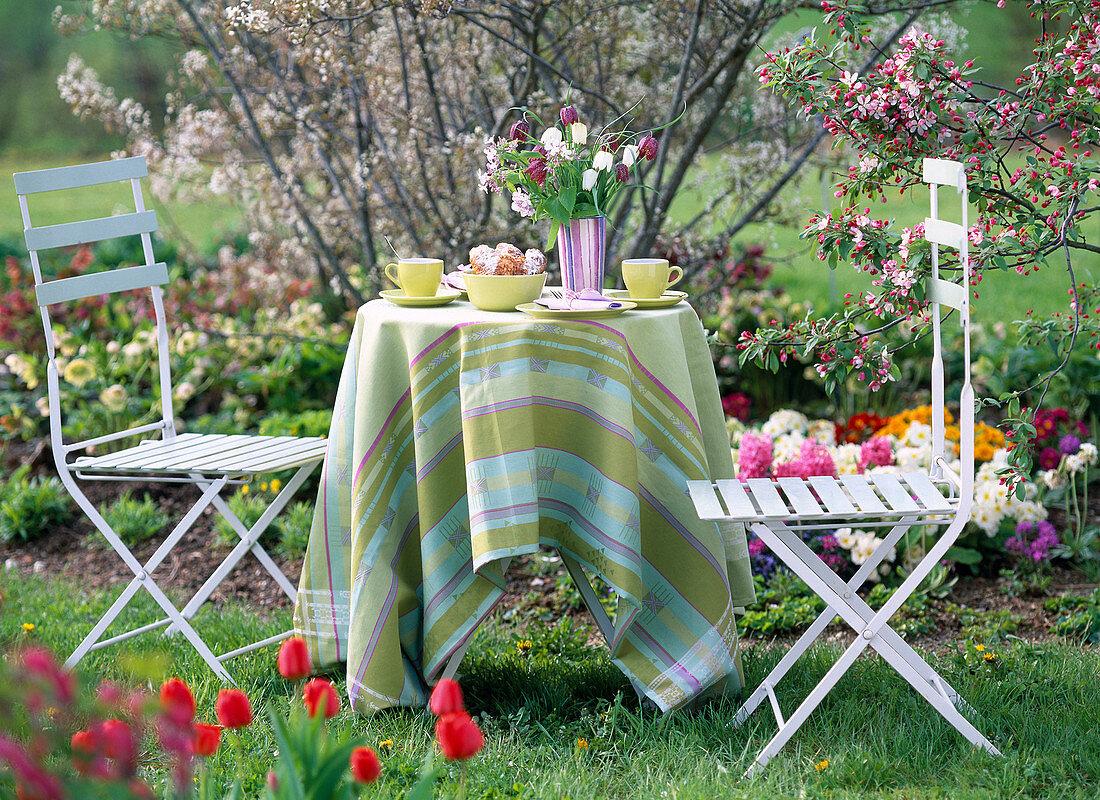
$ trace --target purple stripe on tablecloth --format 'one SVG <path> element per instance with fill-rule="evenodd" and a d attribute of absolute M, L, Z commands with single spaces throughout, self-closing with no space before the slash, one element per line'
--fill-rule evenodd
<path fill-rule="evenodd" d="M 336 649 L 336 660 L 340 662 L 340 642 L 338 632 L 335 597 L 333 586 L 333 576 L 331 550 L 331 543 L 328 534 L 327 493 L 328 485 L 327 478 L 329 461 L 326 457 L 322 471 L 321 483 L 322 487 L 322 501 L 326 567 L 328 579 L 328 585 L 330 596 L 330 605 L 333 617 L 333 630 Z"/>
<path fill-rule="evenodd" d="M 643 366 L 632 351 L 624 335 L 615 328 L 597 322 L 591 321 L 587 323 L 601 328 L 614 334 L 621 339 L 623 345 L 630 357 L 632 362 L 650 380 L 670 399 L 679 407 L 694 426 L 695 432 L 702 438 L 701 427 L 694 417 L 684 404 L 651 373 Z"/>
<path fill-rule="evenodd" d="M 581 414 L 600 424 L 604 428 L 626 440 L 633 445 L 634 437 L 629 431 L 605 418 L 586 406 L 558 399 L 539 396 L 523 397 L 464 410 L 462 414 L 462 419 L 470 419 L 487 414 L 535 405 L 543 405 L 573 411 Z"/>
<path fill-rule="evenodd" d="M 463 325 L 456 325 L 449 329 L 420 352 L 410 363 L 410 371 L 431 351 L 447 338 L 455 334 Z"/>
<path fill-rule="evenodd" d="M 419 515 L 415 513 L 404 531 L 389 565 L 392 575 L 391 586 L 361 660 L 355 676 L 355 684 L 361 684 L 365 670 L 372 657 L 389 614 L 396 597 L 399 581 L 395 571 L 396 565 L 402 554 L 406 542 L 411 532 L 419 526 Z"/>
<path fill-rule="evenodd" d="M 677 674 L 693 687 L 693 693 L 702 689 L 702 683 L 662 647 L 658 643 L 652 636 L 639 626 L 636 625 L 632 633 L 647 644 L 650 649 L 659 656 L 666 665 L 673 668 Z"/>
<path fill-rule="evenodd" d="M 434 594 L 424 609 L 425 618 L 432 613 L 438 604 L 446 597 L 450 597 L 453 593 L 455 587 L 458 583 L 472 572 L 473 560 L 465 561 L 463 565 L 440 590 L 440 591 Z"/>
<path fill-rule="evenodd" d="M 537 500 L 515 504 L 510 506 L 497 507 L 473 514 L 470 518 L 471 525 L 486 521 L 503 517 L 510 516 L 513 511 L 522 514 L 529 514 L 538 509 L 539 502 Z"/>
<path fill-rule="evenodd" d="M 540 498 L 540 504 L 558 510 L 567 514 L 573 522 L 581 526 L 608 549 L 637 561 L 641 559 L 640 553 L 621 542 L 612 538 L 595 527 L 583 513 L 568 503 L 550 498 Z"/>
<path fill-rule="evenodd" d="M 355 475 L 355 481 L 357 482 L 363 469 L 371 457 L 398 411 L 401 407 L 411 396 L 411 387 L 403 392 L 398 401 L 389 414 L 375 439 L 357 468 Z"/>
<path fill-rule="evenodd" d="M 433 469 L 462 441 L 463 437 L 461 429 L 424 467 L 417 471 L 416 478 L 418 484 Z"/>
<path fill-rule="evenodd" d="M 674 528 L 714 569 L 716 573 L 720 576 L 728 589 L 728 582 L 724 566 L 719 563 L 711 552 L 676 518 L 674 514 L 657 500 L 655 496 L 642 486 L 638 488 L 639 498 L 648 503 L 666 522 L 669 526 Z"/>

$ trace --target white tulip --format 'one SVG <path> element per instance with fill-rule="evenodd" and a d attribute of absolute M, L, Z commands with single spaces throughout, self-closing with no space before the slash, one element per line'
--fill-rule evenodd
<path fill-rule="evenodd" d="M 541 138 L 542 143 L 547 146 L 560 145 L 563 140 L 562 132 L 556 127 L 551 127 L 544 132 Z"/>
<path fill-rule="evenodd" d="M 579 122 L 577 122 L 570 125 L 570 129 L 571 139 L 574 144 L 583 146 L 587 140 L 588 130 L 586 124 Z"/>
<path fill-rule="evenodd" d="M 606 150 L 600 150 L 595 155 L 593 161 L 593 168 L 597 170 L 609 171 L 613 169 L 614 161 L 614 157 L 612 153 Z"/>
<path fill-rule="evenodd" d="M 587 169 L 582 175 L 582 189 L 587 190 L 591 190 L 595 185 L 597 181 L 598 175 L 597 171 L 593 169 Z"/>
<path fill-rule="evenodd" d="M 638 150 L 637 145 L 628 145 L 623 148 L 622 159 L 622 163 L 629 167 L 635 163 Z"/>

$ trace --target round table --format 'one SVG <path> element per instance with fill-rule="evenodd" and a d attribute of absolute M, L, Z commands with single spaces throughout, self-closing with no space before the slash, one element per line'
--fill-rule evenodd
<path fill-rule="evenodd" d="M 619 599 L 609 644 L 612 659 L 638 690 L 663 710 L 676 708 L 709 691 L 740 691 L 741 682 L 734 611 L 755 601 L 743 527 L 700 521 L 686 492 L 687 480 L 733 477 L 733 466 L 712 363 L 700 322 L 687 303 L 599 320 L 538 320 L 519 313 L 486 313 L 463 301 L 433 308 L 404 308 L 379 299 L 361 308 L 348 346 L 294 618 L 296 631 L 309 643 L 315 667 L 346 663 L 349 697 L 358 711 L 425 703 L 428 688 L 504 595 L 503 563 L 550 546 L 610 584 Z"/>

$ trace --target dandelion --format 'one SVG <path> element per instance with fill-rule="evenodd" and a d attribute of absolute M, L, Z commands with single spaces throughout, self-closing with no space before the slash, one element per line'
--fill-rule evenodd
<path fill-rule="evenodd" d="M 578 738 L 576 742 L 576 748 L 579 750 L 585 750 L 589 748 L 589 741 L 585 738 Z"/>
<path fill-rule="evenodd" d="M 991 652 L 987 652 L 983 654 L 983 661 L 987 663 L 992 663 L 996 661 L 998 657 L 995 653 Z"/>
<path fill-rule="evenodd" d="M 248 495 L 249 493 L 249 486 L 247 485 L 242 485 L 239 491 L 241 495 Z"/>
<path fill-rule="evenodd" d="M 394 739 L 387 739 L 379 742 L 377 746 L 378 750 L 382 750 L 389 751 L 393 749 L 395 745 Z"/>
<path fill-rule="evenodd" d="M 270 488 L 273 493 L 277 493 L 282 485 L 280 479 L 273 479 L 270 483 Z"/>
<path fill-rule="evenodd" d="M 524 655 L 528 654 L 532 647 L 532 643 L 529 639 L 525 639 L 516 642 L 516 647 L 520 654 Z"/>
<path fill-rule="evenodd" d="M 814 764 L 814 768 L 816 772 L 821 772 L 828 768 L 830 762 L 827 760 L 823 760 Z"/>
<path fill-rule="evenodd" d="M 268 485 L 266 482 L 262 482 L 260 487 L 261 491 L 266 492 L 268 489 Z"/>
<path fill-rule="evenodd" d="M 36 625 L 33 623 L 26 622 L 21 625 L 24 632 L 28 633 L 32 632 L 36 629 Z"/>

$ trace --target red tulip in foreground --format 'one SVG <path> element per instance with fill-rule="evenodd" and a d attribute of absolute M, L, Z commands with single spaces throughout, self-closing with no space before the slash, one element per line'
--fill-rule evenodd
<path fill-rule="evenodd" d="M 340 702 L 339 697 L 334 686 L 328 680 L 321 678 L 315 678 L 307 683 L 303 690 L 303 702 L 310 717 L 315 717 L 320 709 L 326 719 L 334 716 L 338 713 Z"/>
<path fill-rule="evenodd" d="M 217 750 L 220 743 L 221 733 L 221 726 L 202 723 L 196 723 L 194 729 L 193 750 L 196 755 L 207 757 L 213 756 Z"/>
<path fill-rule="evenodd" d="M 283 642 L 278 655 L 277 666 L 279 672 L 286 680 L 297 680 L 307 677 L 312 671 L 311 660 L 306 642 L 299 637 L 292 637 Z"/>
<path fill-rule="evenodd" d="M 480 752 L 484 745 L 483 732 L 464 710 L 443 714 L 436 722 L 436 736 L 442 753 L 447 760 L 460 761 L 468 759 Z"/>
<path fill-rule="evenodd" d="M 378 779 L 382 769 L 380 761 L 374 750 L 370 747 L 360 746 L 353 750 L 350 757 L 350 766 L 353 778 L 359 783 L 368 784 Z"/>
<path fill-rule="evenodd" d="M 458 683 L 452 679 L 443 678 L 436 685 L 432 692 L 429 703 L 429 708 L 432 714 L 439 716 L 448 713 L 465 710 L 461 688 Z"/>
<path fill-rule="evenodd" d="M 250 702 L 244 692 L 236 689 L 224 689 L 219 691 L 215 706 L 216 715 L 223 728 L 234 729 L 248 726 L 253 720 Z"/>
<path fill-rule="evenodd" d="M 196 706 L 192 692 L 184 681 L 177 677 L 172 677 L 163 683 L 160 690 L 160 698 L 161 706 L 169 717 L 174 721 L 186 724 L 191 722 L 194 718 Z"/>

